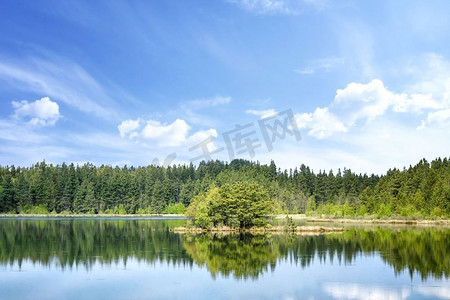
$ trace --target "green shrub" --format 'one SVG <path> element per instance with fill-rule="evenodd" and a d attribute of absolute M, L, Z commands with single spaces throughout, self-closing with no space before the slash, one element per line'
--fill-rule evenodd
<path fill-rule="evenodd" d="M 421 217 L 421 214 L 416 208 L 413 204 L 408 204 L 400 209 L 400 216 L 409 218 L 413 218 L 416 219 Z"/>
<path fill-rule="evenodd" d="M 114 214 L 124 215 L 127 214 L 126 210 L 123 204 L 119 204 L 121 205 L 115 207 L 114 210 Z"/>
<path fill-rule="evenodd" d="M 49 214 L 49 213 L 45 205 L 42 204 L 37 206 L 27 205 L 19 207 L 19 213 L 24 214 Z"/>
<path fill-rule="evenodd" d="M 387 218 L 391 217 L 392 213 L 392 209 L 390 205 L 381 204 L 378 209 L 377 214 L 376 212 L 376 217 L 379 218 L 387 217 Z"/>
<path fill-rule="evenodd" d="M 355 210 L 353 206 L 347 201 L 346 201 L 342 208 L 342 216 L 345 217 L 355 216 Z"/>
<path fill-rule="evenodd" d="M 367 206 L 363 205 L 360 205 L 360 206 L 357 212 L 355 213 L 359 216 L 366 216 L 368 215 L 368 211 Z"/>
<path fill-rule="evenodd" d="M 312 196 L 308 198 L 307 201 L 305 213 L 306 216 L 311 216 L 316 214 L 316 207 L 315 198 L 316 197 Z"/>
<path fill-rule="evenodd" d="M 444 217 L 444 213 L 442 209 L 439 207 L 434 207 L 430 214 L 430 217 L 433 219 L 437 219 L 442 218 Z"/>
<path fill-rule="evenodd" d="M 184 213 L 186 209 L 183 203 L 171 203 L 164 209 L 163 213 L 166 214 L 184 214 Z"/>
<path fill-rule="evenodd" d="M 137 209 L 136 214 L 151 214 L 153 213 L 151 208 L 150 206 L 146 208 L 141 208 Z"/>

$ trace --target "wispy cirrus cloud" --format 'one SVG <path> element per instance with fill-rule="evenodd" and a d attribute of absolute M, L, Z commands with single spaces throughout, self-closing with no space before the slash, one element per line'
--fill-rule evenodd
<path fill-rule="evenodd" d="M 274 14 L 295 15 L 299 14 L 308 9 L 312 8 L 317 10 L 321 10 L 325 8 L 327 4 L 327 0 L 226 0 L 230 3 L 232 3 L 245 10 L 257 14 Z"/>
<path fill-rule="evenodd" d="M 249 109 L 245 111 L 248 114 L 258 116 L 261 118 L 265 118 L 273 115 L 277 113 L 276 112 L 274 109 L 260 110 Z"/>
<path fill-rule="evenodd" d="M 211 118 L 210 114 L 206 113 L 207 110 L 230 104 L 233 99 L 229 96 L 216 96 L 209 98 L 203 98 L 190 100 L 180 105 L 181 110 L 186 119 L 191 123 L 206 126 L 214 126 L 218 119 Z"/>
<path fill-rule="evenodd" d="M 231 101 L 231 97 L 215 96 L 216 97 L 201 99 L 197 99 L 189 101 L 185 104 L 184 103 L 184 107 L 188 107 L 191 109 L 200 109 L 209 107 L 213 107 L 221 105 L 229 104 Z"/>
<path fill-rule="evenodd" d="M 66 104 L 86 113 L 92 114 L 100 118 L 108 119 L 116 117 L 115 102 L 109 94 L 107 90 L 85 70 L 77 64 L 69 60 L 58 58 L 51 60 L 47 60 L 35 58 L 31 58 L 18 61 L 11 59 L 0 59 L 0 81 L 6 82 L 9 88 L 17 90 L 37 93 L 47 95 L 52 98 L 58 99 Z"/>
<path fill-rule="evenodd" d="M 317 73 L 322 72 L 329 72 L 332 70 L 344 65 L 345 61 L 343 58 L 333 57 L 328 57 L 326 58 L 325 58 L 314 60 L 308 63 L 303 67 L 295 70 L 295 72 L 304 75 L 308 75 Z"/>

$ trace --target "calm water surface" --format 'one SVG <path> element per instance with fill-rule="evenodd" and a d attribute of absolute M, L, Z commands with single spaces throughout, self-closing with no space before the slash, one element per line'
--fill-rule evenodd
<path fill-rule="evenodd" d="M 343 233 L 319 236 L 275 235 L 229 235 L 223 236 L 174 234 L 168 229 L 184 225 L 185 220 L 103 218 L 105 219 L 0 219 L 0 299 L 330 299 L 450 299 L 450 229 L 389 227 L 349 228 Z"/>

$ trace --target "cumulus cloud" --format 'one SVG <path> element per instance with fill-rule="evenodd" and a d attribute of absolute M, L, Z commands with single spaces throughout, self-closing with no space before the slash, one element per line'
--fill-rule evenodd
<path fill-rule="evenodd" d="M 198 131 L 192 135 L 187 139 L 190 147 L 197 145 L 211 137 L 212 139 L 213 140 L 218 137 L 218 132 L 214 129 L 213 128 L 206 130 Z M 206 146 L 210 152 L 212 152 L 217 149 L 216 145 L 213 141 L 208 143 L 207 144 Z"/>
<path fill-rule="evenodd" d="M 40 99 L 30 103 L 24 100 L 22 101 L 13 101 L 12 104 L 15 110 L 14 117 L 20 119 L 29 119 L 29 124 L 37 126 L 50 126 L 54 125 L 61 116 L 59 112 L 59 106 L 55 101 L 51 101 L 49 97 L 44 97 Z"/>
<path fill-rule="evenodd" d="M 177 119 L 173 122 L 169 124 L 162 124 L 161 122 L 154 120 L 149 120 L 145 121 L 139 118 L 135 120 L 126 120 L 122 122 L 118 126 L 119 133 L 122 138 L 127 137 L 130 139 L 137 138 L 148 141 L 154 142 L 157 146 L 166 147 L 172 147 L 179 146 L 185 142 L 187 133 L 191 127 L 182 119 Z"/>
<path fill-rule="evenodd" d="M 162 124 L 158 121 L 148 120 L 145 126 L 142 130 L 141 135 L 146 140 L 156 141 L 159 146 L 166 147 L 174 147 L 182 145 L 186 140 L 186 136 L 190 128 L 190 127 L 184 120 L 180 119 L 176 119 L 173 123 L 169 124 Z"/>
<path fill-rule="evenodd" d="M 209 137 L 217 138 L 218 136 L 217 130 L 212 128 L 210 129 L 196 132 L 188 138 L 188 142 L 192 145 L 198 144 L 199 143 L 203 141 Z"/>
<path fill-rule="evenodd" d="M 310 129 L 307 135 L 313 136 L 319 139 L 325 138 L 335 133 L 341 132 L 345 132 L 348 130 L 343 123 L 333 114 L 329 112 L 328 108 L 317 108 L 313 113 L 309 113 L 297 114 L 295 117 L 296 122 L 299 129 Z"/>
<path fill-rule="evenodd" d="M 345 132 L 359 123 L 367 124 L 379 117 L 384 115 L 389 111 L 396 113 L 415 114 L 428 113 L 427 120 L 422 123 L 422 127 L 427 124 L 447 122 L 447 111 L 443 110 L 445 104 L 434 99 L 432 94 L 409 93 L 398 93 L 391 91 L 385 87 L 383 82 L 377 78 L 367 83 L 350 83 L 345 88 L 337 90 L 336 95 L 332 103 L 328 107 L 318 108 L 312 113 L 297 114 L 296 119 L 300 128 L 309 129 L 308 135 L 310 135 L 320 139 L 328 137 L 338 132 Z"/>
<path fill-rule="evenodd" d="M 212 128 L 207 130 L 196 131 L 191 135 L 188 134 L 191 128 L 184 119 L 177 119 L 173 122 L 168 124 L 164 124 L 156 120 L 149 120 L 145 121 L 139 118 L 135 120 L 126 120 L 117 126 L 121 137 L 124 138 L 135 139 L 144 142 L 150 142 L 159 147 L 177 147 L 185 145 L 190 146 L 197 144 L 211 136 L 215 139 L 218 135 L 216 130 Z M 216 146 L 211 143 L 212 150 L 214 150 Z"/>
<path fill-rule="evenodd" d="M 351 124 L 360 119 L 366 119 L 371 120 L 378 116 L 383 115 L 389 107 L 391 103 L 395 102 L 398 95 L 392 93 L 385 88 L 381 80 L 375 79 L 367 84 L 353 83 L 348 84 L 346 88 L 337 90 L 335 98 L 332 107 L 333 110 L 340 114 L 346 115 L 346 122 Z"/>
<path fill-rule="evenodd" d="M 402 97 L 398 99 L 398 100 L 393 107 L 393 112 L 406 112 L 419 113 L 424 110 L 431 109 L 438 109 L 442 107 L 442 105 L 433 99 L 431 94 L 413 94 L 408 97 L 406 94 L 402 94 Z"/>
<path fill-rule="evenodd" d="M 433 124 L 435 124 L 439 126 L 450 126 L 450 109 L 442 109 L 444 110 L 439 110 L 434 112 L 430 112 L 427 116 L 426 120 L 423 120 L 421 126 L 419 126 L 419 129 L 422 129 L 427 126 Z"/>
<path fill-rule="evenodd" d="M 136 130 L 140 127 L 141 121 L 142 123 L 141 119 L 136 119 L 138 120 L 126 120 L 121 123 L 118 127 L 120 134 L 120 135 L 122 138 L 128 135 L 128 136 L 130 139 L 137 135 L 137 134 Z"/>
<path fill-rule="evenodd" d="M 277 113 L 274 109 L 260 110 L 252 110 L 250 109 L 245 111 L 247 112 L 245 113 L 258 116 L 261 118 L 265 118 L 273 115 Z"/>

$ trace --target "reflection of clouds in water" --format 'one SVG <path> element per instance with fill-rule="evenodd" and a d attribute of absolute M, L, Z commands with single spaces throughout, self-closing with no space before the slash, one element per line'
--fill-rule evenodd
<path fill-rule="evenodd" d="M 422 287 L 417 287 L 415 290 L 422 294 L 426 296 L 435 297 L 442 299 L 450 299 L 450 287 L 429 286 L 428 286 L 420 286 Z"/>
<path fill-rule="evenodd" d="M 354 299 L 375 300 L 382 299 L 384 300 L 389 299 L 393 300 L 402 299 L 406 299 L 410 296 L 411 292 L 409 288 L 402 288 L 398 290 L 390 288 L 384 288 L 379 286 L 369 285 L 365 285 L 353 283 L 327 283 L 323 285 L 324 291 L 336 299 Z"/>

